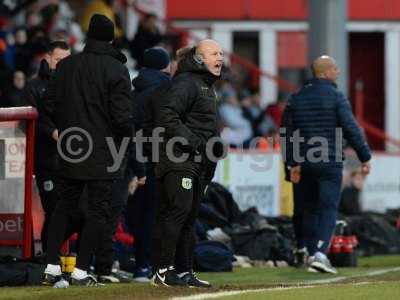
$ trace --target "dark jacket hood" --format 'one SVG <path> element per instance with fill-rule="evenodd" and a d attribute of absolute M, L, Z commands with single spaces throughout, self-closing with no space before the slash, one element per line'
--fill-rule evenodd
<path fill-rule="evenodd" d="M 114 47 L 111 43 L 92 39 L 89 38 L 87 41 L 86 46 L 85 44 L 84 52 L 89 52 L 103 55 L 107 55 L 113 57 L 118 60 L 122 63 L 124 64 L 128 61 L 125 55 Z"/>
<path fill-rule="evenodd" d="M 48 62 L 44 59 L 42 59 L 40 65 L 38 74 L 40 78 L 47 79 L 51 77 L 52 73 L 52 71 L 50 69 Z"/>
<path fill-rule="evenodd" d="M 170 80 L 170 75 L 159 70 L 146 68 L 142 68 L 139 72 L 138 76 L 133 79 L 132 83 L 136 91 L 140 92 L 147 89 L 152 88 L 159 86 L 165 82 L 171 81 Z"/>
<path fill-rule="evenodd" d="M 211 85 L 222 76 L 217 76 L 211 73 L 207 68 L 205 64 L 200 64 L 198 63 L 194 60 L 195 48 L 194 48 L 186 54 L 181 60 L 178 64 L 178 68 L 175 76 L 186 72 L 195 73 L 200 74 L 207 83 Z"/>

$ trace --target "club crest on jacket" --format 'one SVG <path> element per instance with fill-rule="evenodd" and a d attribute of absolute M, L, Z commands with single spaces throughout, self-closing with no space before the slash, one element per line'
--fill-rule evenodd
<path fill-rule="evenodd" d="M 188 190 L 192 188 L 192 179 L 190 178 L 182 178 L 182 186 L 183 188 Z"/>

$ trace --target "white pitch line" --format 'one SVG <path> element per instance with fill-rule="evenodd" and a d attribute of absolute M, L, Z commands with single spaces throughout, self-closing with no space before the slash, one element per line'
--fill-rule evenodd
<path fill-rule="evenodd" d="M 400 271 L 400 267 L 396 267 L 396 268 L 385 269 L 381 270 L 372 271 L 362 276 L 367 276 L 367 277 L 371 276 L 375 276 L 385 274 L 391 272 L 395 272 Z"/>
<path fill-rule="evenodd" d="M 316 285 L 312 286 L 310 285 L 308 286 L 304 286 L 282 287 L 269 288 L 259 289 L 252 289 L 237 291 L 230 291 L 214 293 L 207 293 L 190 296 L 182 297 L 176 297 L 170 299 L 172 300 L 197 300 L 212 299 L 224 297 L 250 293 L 257 293 L 269 291 L 276 291 L 287 290 L 296 289 L 303 288 L 301 289 L 315 287 Z"/>
<path fill-rule="evenodd" d="M 224 297 L 237 295 L 251 293 L 257 293 L 269 291 L 276 291 L 296 289 L 312 288 L 321 285 L 332 283 L 336 283 L 347 279 L 364 277 L 368 277 L 386 274 L 387 273 L 400 271 L 400 267 L 393 268 L 373 271 L 364 274 L 349 276 L 343 276 L 325 279 L 305 281 L 300 283 L 296 286 L 284 287 L 280 287 L 257 289 L 252 289 L 236 291 L 228 291 L 212 293 L 207 293 L 194 295 L 190 296 L 176 297 L 171 298 L 171 300 L 195 300 L 214 299 Z M 366 284 L 369 282 L 363 282 L 361 283 L 355 283 L 358 284 Z"/>

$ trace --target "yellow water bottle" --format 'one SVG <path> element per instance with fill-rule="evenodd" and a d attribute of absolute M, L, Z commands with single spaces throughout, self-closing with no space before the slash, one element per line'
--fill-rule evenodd
<path fill-rule="evenodd" d="M 63 273 L 67 271 L 65 271 L 66 265 L 66 257 L 64 256 L 60 256 L 61 266 L 61 270 Z"/>
<path fill-rule="evenodd" d="M 65 258 L 65 272 L 68 273 L 72 273 L 75 267 L 76 263 L 76 256 L 73 254 L 68 254 Z"/>

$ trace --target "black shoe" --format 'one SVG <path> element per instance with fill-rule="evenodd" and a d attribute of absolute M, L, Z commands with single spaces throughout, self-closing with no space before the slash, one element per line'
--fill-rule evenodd
<path fill-rule="evenodd" d="M 53 275 L 48 273 L 44 273 L 44 277 L 42 281 L 42 285 L 51 286 L 55 285 L 54 284 L 62 279 L 62 275 Z"/>
<path fill-rule="evenodd" d="M 77 279 L 71 276 L 71 285 L 77 286 L 96 287 L 102 285 L 100 284 L 99 284 L 95 277 L 92 275 L 88 274 L 87 276 L 81 279 Z"/>
<path fill-rule="evenodd" d="M 303 249 L 296 249 L 294 252 L 294 266 L 297 268 L 302 268 L 306 266 L 307 259 L 308 255 L 307 251 L 304 247 Z"/>
<path fill-rule="evenodd" d="M 151 284 L 158 286 L 175 286 L 188 287 L 187 283 L 179 277 L 174 269 L 170 267 L 171 268 L 159 269 L 157 270 L 151 281 Z"/>
<path fill-rule="evenodd" d="M 180 277 L 182 280 L 186 282 L 188 286 L 192 287 L 201 288 L 210 288 L 213 286 L 207 281 L 201 280 L 197 278 L 196 274 L 193 272 L 187 272 L 186 274 Z"/>

